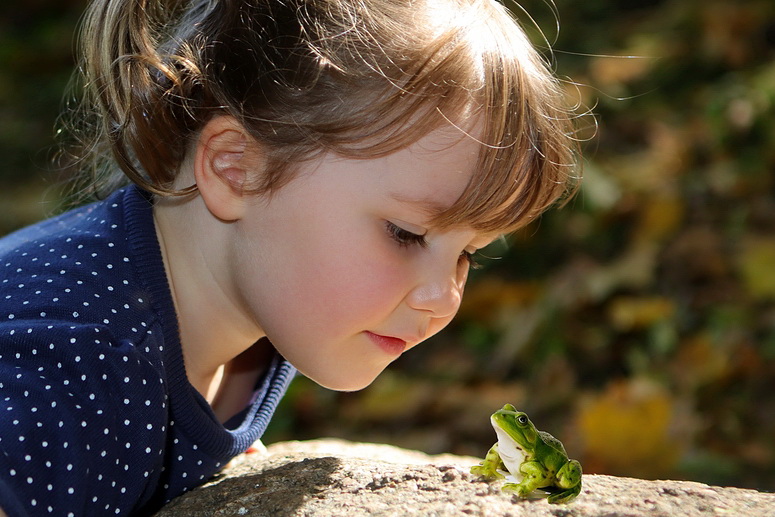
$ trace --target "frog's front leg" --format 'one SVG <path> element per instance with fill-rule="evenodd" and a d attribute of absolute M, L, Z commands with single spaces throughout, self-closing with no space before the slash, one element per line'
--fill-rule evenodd
<path fill-rule="evenodd" d="M 498 452 L 498 445 L 496 442 L 487 453 L 484 459 L 480 465 L 472 466 L 470 470 L 471 474 L 477 475 L 489 479 L 501 479 L 505 477 L 497 470 L 501 469 L 505 469 L 505 467 Z"/>
<path fill-rule="evenodd" d="M 544 466 L 537 462 L 524 462 L 520 467 L 520 471 L 523 475 L 523 480 L 519 483 L 505 483 L 502 490 L 515 492 L 521 497 L 526 497 L 537 488 L 543 487 L 549 485 L 548 472 Z"/>
<path fill-rule="evenodd" d="M 580 463 L 576 460 L 570 460 L 557 472 L 555 485 L 562 490 L 552 494 L 548 498 L 548 503 L 565 503 L 571 501 L 580 493 L 582 485 L 582 471 Z"/>

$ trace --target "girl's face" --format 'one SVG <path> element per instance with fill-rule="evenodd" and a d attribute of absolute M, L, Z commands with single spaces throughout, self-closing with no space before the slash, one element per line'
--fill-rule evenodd
<path fill-rule="evenodd" d="M 353 160 L 330 155 L 302 166 L 299 176 L 271 196 L 258 197 L 250 203 L 245 217 L 234 223 L 232 291 L 280 353 L 301 372 L 324 387 L 339 390 L 358 390 L 368 385 L 391 362 L 401 354 L 445 327 L 459 308 L 469 268 L 468 255 L 492 241 L 496 236 L 479 234 L 467 227 L 442 230 L 429 226 L 432 214 L 456 201 L 467 184 L 477 160 L 478 144 L 452 128 L 437 131 L 402 151 L 377 159 Z"/>

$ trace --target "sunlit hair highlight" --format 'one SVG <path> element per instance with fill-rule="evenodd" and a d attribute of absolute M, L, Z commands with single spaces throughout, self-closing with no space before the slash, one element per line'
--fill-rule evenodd
<path fill-rule="evenodd" d="M 478 163 L 469 184 L 457 203 L 434 218 L 437 226 L 469 225 L 486 232 L 509 231 L 524 225 L 575 188 L 577 172 L 572 112 L 566 108 L 559 84 L 507 9 L 493 0 L 95 0 L 88 9 L 81 32 L 83 97 L 78 113 L 83 121 L 73 133 L 80 142 L 79 165 L 90 173 L 89 184 L 94 192 L 117 185 L 115 163 L 127 179 L 160 196 L 181 195 L 194 190 L 173 188 L 178 171 L 199 131 L 214 115 L 232 115 L 249 131 L 263 151 L 267 169 L 249 185 L 254 194 L 271 193 L 293 179 L 296 165 L 328 153 L 356 159 L 376 158 L 405 148 L 437 128 L 452 124 L 482 143 Z"/>

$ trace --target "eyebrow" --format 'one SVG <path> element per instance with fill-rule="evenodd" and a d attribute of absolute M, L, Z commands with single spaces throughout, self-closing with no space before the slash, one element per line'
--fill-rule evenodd
<path fill-rule="evenodd" d="M 416 198 L 395 192 L 390 194 L 391 198 L 401 203 L 412 205 L 416 207 L 428 215 L 429 217 L 433 218 L 449 209 L 453 205 L 447 205 L 431 199 L 425 198 Z"/>

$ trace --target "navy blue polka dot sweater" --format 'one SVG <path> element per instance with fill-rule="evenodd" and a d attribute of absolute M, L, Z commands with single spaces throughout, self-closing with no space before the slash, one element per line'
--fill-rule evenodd
<path fill-rule="evenodd" d="M 143 514 L 207 480 L 234 456 L 246 450 L 263 432 L 295 372 L 292 366 L 277 355 L 257 388 L 253 403 L 225 425 L 218 422 L 207 403 L 186 380 L 176 316 L 155 232 L 149 196 L 135 187 L 128 187 L 99 202 L 61 215 L 0 239 L 0 506 L 10 517 L 48 515 L 66 516 Z"/>

